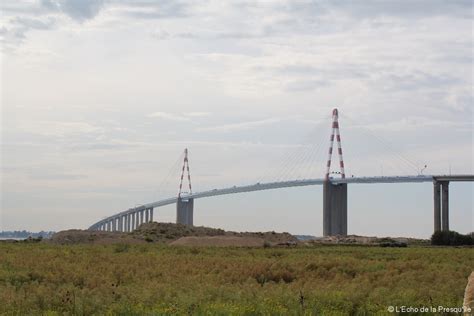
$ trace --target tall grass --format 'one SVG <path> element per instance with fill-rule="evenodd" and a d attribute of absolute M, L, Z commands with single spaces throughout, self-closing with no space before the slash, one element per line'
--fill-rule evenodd
<path fill-rule="evenodd" d="M 175 248 L 156 244 L 99 246 L 95 245 L 56 246 L 45 244 L 19 244 L 0 244 L 0 314 L 15 315 L 138 315 L 193 314 L 249 315 L 262 314 L 336 315 L 385 313 L 388 305 L 461 307 L 466 278 L 474 268 L 474 248 L 393 248 L 330 246 L 286 249 L 274 248 L 247 249 L 237 248 Z"/>

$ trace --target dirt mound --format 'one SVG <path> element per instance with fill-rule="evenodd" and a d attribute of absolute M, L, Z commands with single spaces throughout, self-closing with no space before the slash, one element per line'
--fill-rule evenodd
<path fill-rule="evenodd" d="M 296 245 L 298 242 L 297 238 L 287 233 L 265 232 L 227 232 L 221 229 L 212 228 L 169 223 L 162 223 L 152 222 L 143 224 L 136 230 L 130 233 L 80 230 L 68 230 L 55 233 L 48 242 L 56 244 L 112 244 L 119 243 L 132 244 L 150 242 L 170 243 L 186 237 L 195 237 L 195 238 L 185 239 L 179 242 L 189 243 L 193 240 L 193 242 L 203 246 L 208 241 L 210 246 L 217 246 L 229 244 L 229 246 L 258 246 L 269 245 L 274 246 L 283 245 L 285 246 Z M 221 239 L 207 237 L 226 237 Z M 205 236 L 206 238 L 198 239 Z"/>
<path fill-rule="evenodd" d="M 270 232 L 244 232 L 240 233 L 232 232 L 227 232 L 227 235 L 234 236 L 245 237 L 256 238 L 260 238 L 264 240 L 264 242 L 270 245 L 285 245 L 283 246 L 295 245 L 299 242 L 296 237 L 286 232 L 282 233 L 277 233 L 272 231 Z"/>
<path fill-rule="evenodd" d="M 142 224 L 138 229 L 130 234 L 135 238 L 151 242 L 168 242 L 176 240 L 182 237 L 193 236 L 221 236 L 226 234 L 225 230 L 199 226 L 190 226 L 181 224 L 152 222 L 150 223 Z"/>
<path fill-rule="evenodd" d="M 315 244 L 350 244 L 369 245 L 373 246 L 394 247 L 405 247 L 408 245 L 429 245 L 429 240 L 418 239 L 412 238 L 396 237 L 392 238 L 388 237 L 375 237 L 352 235 L 345 236 L 328 236 L 310 239 L 303 242 L 308 245 Z"/>
<path fill-rule="evenodd" d="M 223 247 L 264 247 L 264 239 L 260 238 L 252 237 L 226 236 L 204 236 L 198 237 L 190 236 L 188 237 L 182 237 L 177 240 L 170 243 L 170 245 L 177 246 L 200 246 Z"/>
<path fill-rule="evenodd" d="M 108 244 L 123 243 L 132 244 L 141 243 L 145 241 L 134 238 L 128 234 L 117 232 L 92 231 L 84 230 L 66 230 L 54 234 L 47 242 L 55 244 Z"/>
<path fill-rule="evenodd" d="M 296 244 L 298 241 L 296 237 L 288 233 L 264 232 L 235 232 L 200 226 L 189 226 L 180 224 L 166 223 L 158 223 L 154 222 L 141 225 L 137 230 L 132 233 L 133 237 L 152 242 L 171 242 L 179 239 L 183 237 L 202 237 L 217 236 L 242 237 L 256 239 L 260 239 L 271 245 L 285 245 Z"/>

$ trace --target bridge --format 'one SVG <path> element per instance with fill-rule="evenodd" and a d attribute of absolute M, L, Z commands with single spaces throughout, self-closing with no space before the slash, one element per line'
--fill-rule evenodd
<path fill-rule="evenodd" d="M 433 199 L 434 205 L 434 231 L 449 231 L 449 183 L 455 181 L 474 181 L 474 175 L 422 175 L 363 177 L 345 177 L 344 165 L 338 119 L 338 112 L 335 108 L 333 112 L 332 133 L 330 137 L 330 143 L 326 168 L 326 174 L 324 178 L 257 183 L 249 185 L 235 186 L 199 192 L 192 192 L 187 149 L 185 151 L 178 196 L 140 205 L 112 215 L 97 222 L 90 226 L 88 230 L 130 232 L 138 228 L 141 224 L 153 221 L 154 209 L 167 205 L 176 204 L 176 223 L 193 226 L 194 208 L 194 200 L 198 199 L 224 195 L 284 188 L 319 185 L 323 186 L 323 236 L 347 235 L 347 190 L 348 184 L 379 184 L 402 183 L 417 183 L 432 182 L 434 189 Z M 334 140 L 337 141 L 340 172 L 336 173 L 341 177 L 333 177 L 330 171 L 331 166 Z M 185 171 L 186 169 L 189 188 L 189 193 L 183 193 L 182 188 Z"/>

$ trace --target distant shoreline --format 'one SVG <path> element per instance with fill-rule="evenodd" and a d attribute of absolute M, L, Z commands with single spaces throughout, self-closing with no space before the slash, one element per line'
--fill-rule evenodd
<path fill-rule="evenodd" d="M 21 237 L 23 238 L 13 237 L 0 237 L 0 241 L 9 240 L 24 240 L 28 238 Z"/>

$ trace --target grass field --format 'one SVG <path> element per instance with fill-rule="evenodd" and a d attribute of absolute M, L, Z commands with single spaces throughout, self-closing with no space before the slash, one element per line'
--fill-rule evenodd
<path fill-rule="evenodd" d="M 131 245 L 82 245 L 60 246 L 41 243 L 0 243 L 0 315 L 142 315 L 191 314 L 252 315 L 256 314 L 289 315 L 312 315 L 385 314 L 388 306 L 436 306 L 461 307 L 467 277 L 474 268 L 474 248 L 430 248 L 426 247 L 388 248 L 353 246 L 326 246 L 287 248 L 208 248 L 172 247 L 155 244 Z"/>

